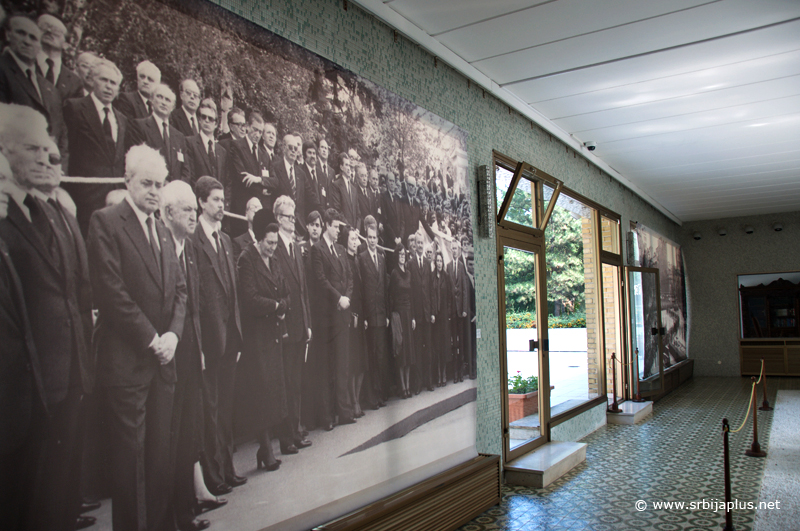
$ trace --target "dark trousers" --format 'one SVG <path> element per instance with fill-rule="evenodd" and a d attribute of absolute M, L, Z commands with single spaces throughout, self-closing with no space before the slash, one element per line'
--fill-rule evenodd
<path fill-rule="evenodd" d="M 366 338 L 369 379 L 372 385 L 373 397 L 377 400 L 387 401 L 392 379 L 392 375 L 389 370 L 388 337 L 386 326 L 374 327 L 367 327 L 366 334 Z"/>
<path fill-rule="evenodd" d="M 308 431 L 333 422 L 333 411 L 331 399 L 331 386 L 330 359 L 325 327 L 313 325 L 313 339 L 309 345 L 308 359 L 304 366 L 302 373 L 302 380 L 303 396 L 301 400 L 301 415 L 303 424 Z M 316 314 L 312 318 L 312 323 L 323 323 L 323 316 Z"/>
<path fill-rule="evenodd" d="M 173 526 L 170 501 L 173 490 L 173 472 L 170 461 L 171 430 L 175 384 L 166 382 L 156 374 L 149 383 L 131 386 L 107 387 L 107 395 L 110 412 L 112 477 L 112 522 L 114 531 L 152 531 L 171 530 Z"/>
<path fill-rule="evenodd" d="M 329 350 L 331 357 L 334 380 L 333 388 L 334 394 L 335 410 L 340 422 L 346 419 L 352 419 L 354 416 L 354 406 L 350 398 L 351 396 L 349 382 L 350 373 L 349 368 L 349 328 L 344 328 L 334 332 L 328 344 Z"/>
<path fill-rule="evenodd" d="M 194 518 L 194 509 L 196 502 L 194 483 L 194 465 L 199 459 L 202 436 L 203 417 L 202 400 L 202 376 L 199 365 L 200 352 L 193 338 L 194 331 L 187 326 L 176 354 L 176 364 L 177 380 L 175 391 L 172 425 L 172 460 L 174 464 L 174 514 L 179 527 L 187 527 Z"/>
<path fill-rule="evenodd" d="M 61 531 L 74 529 L 80 506 L 80 491 L 78 487 L 80 479 L 82 436 L 84 428 L 81 389 L 76 387 L 69 390 L 64 400 L 49 407 L 50 419 L 46 416 L 43 407 L 36 402 L 33 406 L 31 422 L 27 438 L 20 448 L 0 457 L 0 497 L 0 515 L 2 528 L 10 531 L 23 530 Z"/>
<path fill-rule="evenodd" d="M 285 423 L 286 427 L 281 435 L 281 445 L 287 446 L 301 439 L 299 429 L 301 409 L 302 376 L 306 347 L 306 342 L 283 342 L 283 364 L 288 416 Z"/>
<path fill-rule="evenodd" d="M 457 344 L 458 348 L 456 355 L 454 357 L 454 379 L 459 379 L 463 377 L 464 373 L 464 365 L 469 361 L 469 353 L 472 343 L 469 337 L 470 331 L 470 323 L 469 317 L 461 317 L 459 314 L 454 320 L 455 332 L 458 336 L 458 340 Z"/>
<path fill-rule="evenodd" d="M 414 345 L 416 356 L 416 362 L 413 369 L 416 381 L 413 386 L 415 390 L 431 387 L 431 347 L 430 324 L 423 316 L 415 317 L 416 326 L 413 332 Z"/>
<path fill-rule="evenodd" d="M 205 478 L 211 487 L 229 481 L 235 474 L 233 459 L 234 442 L 233 433 L 233 423 L 237 354 L 233 349 L 227 349 L 222 358 L 216 359 L 206 356 L 206 369 L 204 373 L 205 387 L 204 397 L 205 445 L 203 464 Z M 231 330 L 227 337 L 234 337 Z"/>

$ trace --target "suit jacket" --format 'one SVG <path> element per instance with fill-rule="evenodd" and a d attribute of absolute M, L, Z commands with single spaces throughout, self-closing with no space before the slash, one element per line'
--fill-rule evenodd
<path fill-rule="evenodd" d="M 76 73 L 66 67 L 62 62 L 59 77 L 54 84 L 63 102 L 71 98 L 83 97 L 82 89 L 83 87 L 83 81 Z M 37 72 L 44 77 L 46 73 L 42 71 L 37 60 Z"/>
<path fill-rule="evenodd" d="M 180 338 L 183 332 L 187 295 L 186 282 L 177 257 L 172 236 L 160 221 L 153 226 L 160 244 L 161 273 L 147 237 L 131 205 L 125 200 L 120 203 L 95 212 L 91 218 L 87 245 L 96 304 L 99 314 L 96 326 L 95 341 L 97 348 L 99 376 L 106 386 L 146 385 L 158 374 L 166 382 L 176 382 L 174 358 L 169 364 L 161 365 L 149 346 L 155 336 L 173 332 Z"/>
<path fill-rule="evenodd" d="M 114 102 L 115 109 L 117 109 L 130 120 L 139 119 L 148 117 L 150 113 L 147 106 L 142 99 L 137 90 L 135 90 L 130 92 L 120 93 Z"/>
<path fill-rule="evenodd" d="M 297 244 L 293 242 L 293 257 L 290 256 L 280 235 L 279 240 L 273 259 L 279 266 L 289 291 L 289 305 L 286 315 L 286 323 L 288 335 L 287 342 L 301 342 L 306 340 L 307 329 L 311 327 L 310 308 L 306 278 L 306 274 L 301 250 Z"/>
<path fill-rule="evenodd" d="M 337 210 L 352 227 L 358 227 L 359 221 L 364 221 L 360 215 L 357 192 L 357 186 L 351 182 L 350 187 L 350 193 L 348 194 L 347 187 L 344 176 L 338 176 L 330 188 L 330 192 L 329 203 L 331 207 Z"/>
<path fill-rule="evenodd" d="M 69 150 L 66 129 L 64 125 L 62 110 L 62 100 L 56 88 L 49 82 L 35 68 L 37 84 L 41 93 L 41 98 L 33 85 L 7 49 L 0 57 L 0 103 L 14 103 L 31 107 L 43 114 L 48 121 L 50 134 L 55 138 L 64 162 L 68 161 Z"/>
<path fill-rule="evenodd" d="M 218 142 L 214 142 L 214 152 L 216 165 L 212 167 L 211 160 L 208 153 L 208 146 L 203 143 L 202 137 L 198 134 L 193 136 L 186 137 L 186 146 L 192 170 L 192 174 L 190 184 L 194 185 L 201 176 L 211 176 L 220 181 L 223 185 L 227 185 L 228 173 L 227 174 L 228 154 L 224 147 Z M 226 199 L 229 191 L 226 186 Z"/>
<path fill-rule="evenodd" d="M 198 270 L 196 250 L 191 239 L 187 237 L 184 242 L 184 255 L 186 270 L 185 276 L 187 288 L 186 318 L 184 325 L 184 332 L 175 353 L 176 370 L 179 378 L 187 371 L 196 374 L 202 374 L 202 343 L 200 315 L 200 279 Z M 193 334 L 190 341 L 188 335 L 190 329 Z M 188 369 L 191 365 L 194 368 Z"/>
<path fill-rule="evenodd" d="M 366 192 L 359 186 L 357 186 L 357 193 L 360 217 L 360 224 L 359 229 L 363 229 L 363 220 L 367 215 L 371 215 L 377 219 L 377 204 L 376 199 L 369 187 L 366 188 Z"/>
<path fill-rule="evenodd" d="M 195 124 L 198 128 L 197 132 L 193 129 L 190 121 L 183 109 L 181 107 L 174 109 L 170 116 L 169 120 L 170 124 L 180 132 L 187 138 L 192 136 L 199 135 L 199 123 L 197 113 L 195 113 Z"/>
<path fill-rule="evenodd" d="M 341 296 L 351 297 L 353 290 L 353 282 L 344 247 L 338 244 L 334 244 L 337 256 L 332 255 L 325 238 L 321 238 L 311 249 L 311 261 L 316 289 L 315 296 L 320 296 L 320 305 L 324 305 L 326 310 L 323 316 L 324 321 L 320 323 L 321 327 L 326 329 L 329 338 L 347 331 L 350 317 L 350 310 L 338 311 L 338 303 Z"/>
<path fill-rule="evenodd" d="M 412 295 L 412 311 L 415 319 L 429 322 L 432 314 L 431 300 L 432 280 L 432 274 L 430 261 L 424 257 L 422 268 L 419 267 L 416 253 L 407 262 L 407 268 L 410 270 Z"/>
<path fill-rule="evenodd" d="M 225 254 L 224 262 L 227 272 L 222 269 L 217 252 L 199 222 L 193 238 L 194 245 L 197 252 L 197 260 L 200 279 L 200 323 L 202 332 L 204 351 L 207 361 L 214 362 L 220 359 L 227 352 L 241 350 L 242 329 L 236 285 L 237 277 L 232 243 L 228 235 L 220 231 L 220 243 Z M 235 337 L 228 337 L 229 322 L 233 318 L 237 333 Z M 229 284 L 225 282 L 225 274 L 229 280 Z"/>
<path fill-rule="evenodd" d="M 272 211 L 272 206 L 276 198 L 285 195 L 290 197 L 295 201 L 296 229 L 300 235 L 306 235 L 305 220 L 310 212 L 319 209 L 318 199 L 312 183 L 302 166 L 296 163 L 293 164 L 294 168 L 296 194 L 292 194 L 292 188 L 283 157 L 276 157 L 272 162 L 270 170 L 270 176 L 266 181 L 266 188 L 270 193 L 270 203 L 268 207 L 265 203 L 264 207 Z"/>
<path fill-rule="evenodd" d="M 401 201 L 387 192 L 382 194 L 380 202 L 381 214 L 380 221 L 383 225 L 383 239 L 384 245 L 390 248 L 395 248 L 395 238 L 403 238 L 405 230 L 405 223 L 401 208 Z"/>
<path fill-rule="evenodd" d="M 29 428 L 34 401 L 38 401 L 41 407 L 46 407 L 39 360 L 34 343 L 32 329 L 29 321 L 20 279 L 15 270 L 6 244 L 0 238 L 0 342 L 3 346 L 3 369 L 0 373 L 0 403 L 3 413 L 0 417 L 0 455 L 5 456 L 18 448 L 26 441 Z"/>
<path fill-rule="evenodd" d="M 359 263 L 363 285 L 362 295 L 363 307 L 363 319 L 367 320 L 369 327 L 385 327 L 388 314 L 388 305 L 387 292 L 388 281 L 385 257 L 382 250 L 376 249 L 378 264 L 376 268 L 368 249 L 359 254 Z"/>
<path fill-rule="evenodd" d="M 259 197 L 265 209 L 269 206 L 270 212 L 274 197 L 269 201 L 270 197 L 268 192 L 260 182 L 247 187 L 242 180 L 243 172 L 259 177 L 263 176 L 263 171 L 270 168 L 271 160 L 265 149 L 258 148 L 258 159 L 253 154 L 249 146 L 247 138 L 241 138 L 230 143 L 228 153 L 228 166 L 231 201 L 231 211 L 241 215 L 245 214 L 247 200 L 253 197 Z"/>
<path fill-rule="evenodd" d="M 327 210 L 329 203 L 329 199 L 331 179 L 328 176 L 332 174 L 332 169 L 326 164 L 322 166 L 317 159 L 315 166 L 316 181 L 312 177 L 312 173 L 308 164 L 304 164 L 304 169 L 308 175 L 311 182 L 318 201 L 320 210 Z"/>
<path fill-rule="evenodd" d="M 124 176 L 125 140 L 128 127 L 127 120 L 118 110 L 112 109 L 118 125 L 117 141 L 113 145 L 108 143 L 104 134 L 101 121 L 91 96 L 72 99 L 65 101 L 64 114 L 72 155 L 69 162 L 68 174 L 72 176 L 95 177 L 120 177 Z M 93 212 L 105 206 L 105 198 L 109 191 L 120 186 L 115 184 L 88 184 L 65 183 L 64 187 L 71 195 L 76 204 L 79 222 L 83 235 L 87 233 L 89 220 Z"/>
<path fill-rule="evenodd" d="M 244 249 L 251 245 L 255 240 L 251 235 L 249 229 L 242 234 L 233 239 L 234 254 L 237 262 L 240 256 Z"/>
<path fill-rule="evenodd" d="M 159 126 L 154 117 L 150 116 L 145 118 L 132 120 L 126 138 L 126 153 L 132 146 L 144 144 L 160 151 L 166 160 L 169 173 L 167 178 L 169 181 L 179 179 L 191 184 L 192 169 L 191 162 L 187 152 L 185 138 L 178 130 L 169 125 L 169 154 L 168 152 Z"/>
<path fill-rule="evenodd" d="M 55 249 L 50 249 L 15 201 L 10 200 L 7 219 L 0 221 L 0 237 L 6 242 L 23 289 L 35 347 L 39 358 L 44 399 L 49 405 L 63 400 L 71 384 L 80 383 L 84 392 L 91 392 L 94 381 L 94 360 L 90 349 L 92 304 L 86 250 L 75 218 L 65 213 L 72 235 L 61 230 L 62 221 L 55 218 L 60 215 L 51 206 L 36 200 L 48 218 L 55 240 Z M 78 363 L 80 382 L 70 381 L 72 363 Z"/>
<path fill-rule="evenodd" d="M 470 303 L 469 298 L 469 291 L 471 284 L 463 261 L 461 258 L 447 265 L 447 273 L 451 280 L 453 287 L 454 300 L 453 305 L 453 309 L 457 317 L 461 317 L 463 313 L 469 314 L 469 307 Z"/>

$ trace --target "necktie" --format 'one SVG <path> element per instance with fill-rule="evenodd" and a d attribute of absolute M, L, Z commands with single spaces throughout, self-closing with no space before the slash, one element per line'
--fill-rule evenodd
<path fill-rule="evenodd" d="M 51 84 L 55 85 L 54 62 L 49 56 L 46 60 L 46 64 L 48 65 L 48 69 L 46 73 L 45 77 Z"/>
<path fill-rule="evenodd" d="M 191 119 L 191 126 L 194 134 L 197 134 L 198 132 L 196 124 L 196 121 L 194 116 L 192 116 Z"/>
<path fill-rule="evenodd" d="M 291 242 L 289 245 L 289 254 L 292 260 L 293 262 L 294 260 L 293 244 Z"/>
<path fill-rule="evenodd" d="M 380 269 L 379 268 L 377 259 L 377 255 L 374 253 L 372 254 L 374 265 L 375 263 L 376 270 Z"/>
<path fill-rule="evenodd" d="M 257 162 L 259 162 L 258 157 L 258 148 L 256 144 L 253 144 L 252 149 L 253 155 L 255 158 Z"/>
<path fill-rule="evenodd" d="M 168 156 L 170 152 L 169 145 L 169 136 L 168 125 L 166 121 L 162 122 L 163 137 L 165 149 L 165 156 Z"/>
<path fill-rule="evenodd" d="M 316 184 L 317 182 L 317 180 L 315 168 L 313 166 L 309 168 L 313 179 Z"/>
<path fill-rule="evenodd" d="M 290 181 L 292 192 L 292 199 L 295 200 L 296 198 L 296 183 L 293 166 L 290 166 L 289 173 Z"/>
<path fill-rule="evenodd" d="M 331 244 L 330 247 L 331 253 L 334 257 L 338 258 L 333 244 Z"/>
<path fill-rule="evenodd" d="M 115 144 L 113 136 L 113 132 L 112 127 L 110 123 L 109 116 L 110 111 L 108 107 L 103 108 L 105 116 L 102 124 L 103 130 L 107 143 L 112 150 L 115 148 Z"/>
<path fill-rule="evenodd" d="M 61 229 L 69 236 L 73 236 L 72 232 L 64 216 L 64 214 L 60 204 L 56 200 L 52 198 L 48 198 L 47 203 L 55 210 L 58 215 L 56 219 Z"/>
<path fill-rule="evenodd" d="M 28 78 L 31 83 L 36 91 L 40 102 L 42 101 L 41 94 L 41 93 L 37 84 L 34 77 L 35 74 L 34 74 L 32 69 L 28 68 L 26 71 L 27 75 Z"/>
<path fill-rule="evenodd" d="M 150 244 L 159 273 L 161 273 L 161 261 L 160 250 L 158 246 L 157 239 L 153 226 L 153 218 L 148 216 L 146 219 L 146 222 Z"/>
<path fill-rule="evenodd" d="M 29 212 L 32 223 L 47 247 L 52 253 L 54 236 L 52 228 L 46 215 L 42 210 L 35 198 L 31 195 L 27 195 L 22 203 L 28 207 Z"/>
<path fill-rule="evenodd" d="M 213 140 L 209 139 L 208 144 L 208 155 L 212 173 L 216 178 L 217 169 L 217 165 L 215 153 L 213 147 Z"/>
<path fill-rule="evenodd" d="M 147 99 L 146 104 L 147 108 L 148 116 L 152 114 L 152 105 L 150 101 L 148 100 Z"/>
<path fill-rule="evenodd" d="M 185 259 L 185 249 L 181 251 L 180 260 L 180 264 L 182 268 L 184 275 L 187 279 L 187 284 L 188 282 L 188 278 L 186 274 L 187 272 L 186 264 Z"/>
<path fill-rule="evenodd" d="M 214 230 L 213 234 L 215 241 L 217 250 L 217 254 L 220 268 L 224 275 L 225 269 L 225 264 L 223 259 L 224 257 L 224 252 L 218 232 Z"/>

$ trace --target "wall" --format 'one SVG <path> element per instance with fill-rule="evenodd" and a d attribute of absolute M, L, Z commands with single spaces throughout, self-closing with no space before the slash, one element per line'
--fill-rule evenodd
<path fill-rule="evenodd" d="M 434 57 L 400 35 L 395 41 L 393 30 L 349 1 L 345 10 L 342 0 L 214 0 L 217 4 L 266 28 L 370 80 L 443 117 L 469 132 L 468 150 L 471 176 L 475 176 L 479 165 L 492 165 L 492 149 L 519 160 L 524 160 L 565 182 L 566 186 L 621 214 L 624 232 L 632 220 L 641 222 L 673 239 L 677 238 L 678 226 L 645 202 L 534 124 L 513 111 L 440 61 L 437 66 Z M 496 248 L 494 240 L 476 238 L 475 261 L 477 292 L 477 327 L 482 331 L 478 346 L 477 449 L 481 452 L 502 454 L 498 323 L 497 306 Z M 474 179 L 472 185 L 473 212 L 477 210 L 477 192 Z M 602 145 L 597 152 L 602 158 Z"/>
<path fill-rule="evenodd" d="M 689 295 L 689 357 L 694 359 L 695 376 L 739 376 L 739 308 L 737 275 L 800 270 L 800 211 L 796 212 L 692 222 L 687 222 L 682 229 L 679 242 L 683 248 Z M 772 230 L 772 223 L 780 221 L 784 228 L 780 233 Z M 749 235 L 744 232 L 744 225 L 751 225 L 756 231 Z M 724 227 L 728 231 L 726 236 L 718 236 L 718 230 Z M 697 230 L 703 235 L 697 242 L 692 236 Z"/>

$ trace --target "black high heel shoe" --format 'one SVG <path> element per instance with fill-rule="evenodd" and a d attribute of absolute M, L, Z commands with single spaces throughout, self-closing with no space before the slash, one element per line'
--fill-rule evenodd
<path fill-rule="evenodd" d="M 281 461 L 276 459 L 269 451 L 265 451 L 263 447 L 258 449 L 256 456 L 257 462 L 257 470 L 264 468 L 268 471 L 274 471 L 279 469 Z"/>

